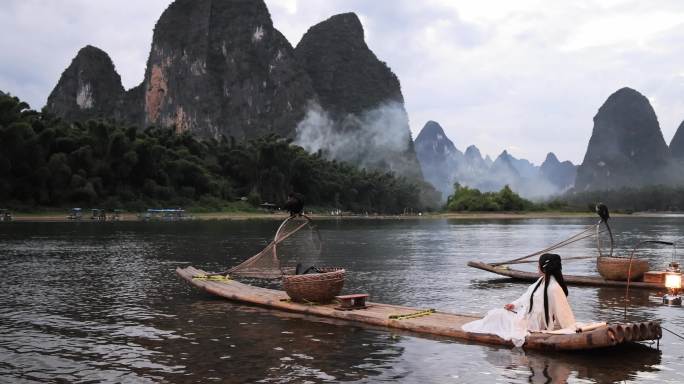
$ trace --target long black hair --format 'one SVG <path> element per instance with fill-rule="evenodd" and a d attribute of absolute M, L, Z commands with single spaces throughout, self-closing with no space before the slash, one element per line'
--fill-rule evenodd
<path fill-rule="evenodd" d="M 569 293 L 562 274 L 562 270 L 561 257 L 556 254 L 545 253 L 539 257 L 539 268 L 544 273 L 544 277 L 535 287 L 530 297 L 529 309 L 528 313 L 532 312 L 534 294 L 543 281 L 544 283 L 544 308 L 545 320 L 548 328 L 549 323 L 548 306 L 548 293 L 547 295 L 548 284 L 551 276 L 553 276 L 564 292 L 567 297 Z"/>

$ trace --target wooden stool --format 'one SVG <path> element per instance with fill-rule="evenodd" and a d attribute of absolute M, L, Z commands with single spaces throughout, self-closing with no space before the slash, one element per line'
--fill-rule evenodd
<path fill-rule="evenodd" d="M 348 310 L 363 309 L 367 308 L 366 303 L 366 299 L 370 296 L 367 294 L 353 294 L 349 295 L 334 296 L 336 299 L 340 301 L 340 306 L 335 308 L 339 310 Z"/>

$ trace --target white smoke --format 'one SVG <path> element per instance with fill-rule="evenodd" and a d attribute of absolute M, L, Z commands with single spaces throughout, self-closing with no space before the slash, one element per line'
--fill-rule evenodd
<path fill-rule="evenodd" d="M 411 156 L 406 156 L 411 140 L 407 114 L 402 104 L 397 102 L 391 102 L 385 103 L 376 108 L 365 111 L 359 115 L 351 114 L 335 119 L 317 103 L 311 102 L 308 107 L 304 119 L 297 125 L 295 143 L 312 153 L 321 151 L 326 158 L 352 163 L 364 168 L 390 170 L 400 175 L 412 176 L 416 174 L 418 165 L 410 160 Z"/>

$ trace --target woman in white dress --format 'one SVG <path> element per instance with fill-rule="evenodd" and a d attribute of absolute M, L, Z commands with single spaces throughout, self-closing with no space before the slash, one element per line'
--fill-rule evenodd
<path fill-rule="evenodd" d="M 559 254 L 542 254 L 539 260 L 539 271 L 542 276 L 536 282 L 532 284 L 522 296 L 511 303 L 505 305 L 503 309 L 491 309 L 484 318 L 463 325 L 462 329 L 468 332 L 493 334 L 510 341 L 517 347 L 521 347 L 530 331 L 550 330 L 574 327 L 575 319 L 567 299 L 568 291 L 563 278 L 561 260 Z"/>

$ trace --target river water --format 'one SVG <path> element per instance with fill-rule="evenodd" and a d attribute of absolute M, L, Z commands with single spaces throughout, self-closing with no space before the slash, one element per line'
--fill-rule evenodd
<path fill-rule="evenodd" d="M 0 223 L 0 264 L 4 269 L 0 283 L 0 382 L 170 382 L 174 383 L 243 382 L 283 383 L 352 382 L 460 383 L 633 382 L 645 383 L 684 382 L 684 341 L 665 331 L 658 350 L 647 344 L 628 349 L 575 353 L 542 353 L 467 343 L 280 312 L 228 302 L 190 288 L 175 276 L 174 268 L 191 264 L 207 270 L 220 270 L 257 253 L 269 240 L 280 222 L 274 220 L 202 221 L 175 223 Z M 318 222 L 325 248 L 317 264 L 345 266 L 349 272 L 345 288 L 350 292 L 369 292 L 373 301 L 466 313 L 481 313 L 515 299 L 528 287 L 466 266 L 467 260 L 503 260 L 527 254 L 575 234 L 595 219 L 471 220 L 322 220 Z M 684 234 L 684 220 L 679 217 L 625 217 L 612 220 L 620 254 L 642 239 L 676 240 Z M 623 289 L 571 287 L 569 299 L 578 320 L 624 320 Z M 656 292 L 632 290 L 628 321 L 660 319 L 666 328 L 684 334 L 684 308 L 663 307 Z M 672 258 L 672 248 L 659 246 L 645 249 L 637 255 L 649 259 L 653 268 L 663 269 Z M 563 256 L 595 255 L 595 241 L 588 239 L 558 251 Z M 565 262 L 564 273 L 595 274 L 595 265 L 589 260 Z"/>

